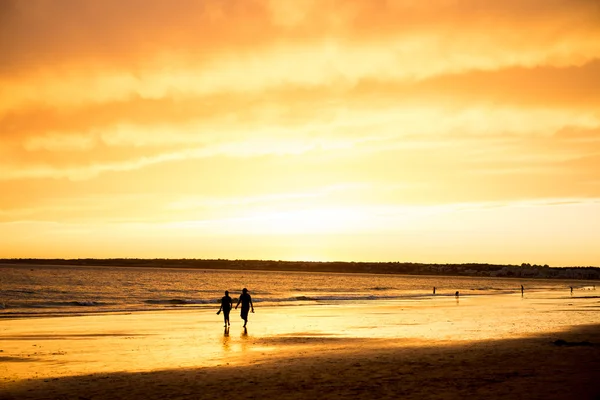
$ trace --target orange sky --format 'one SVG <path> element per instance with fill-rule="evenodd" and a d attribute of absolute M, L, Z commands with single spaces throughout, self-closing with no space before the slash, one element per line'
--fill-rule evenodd
<path fill-rule="evenodd" d="M 596 0 L 433 0 L 429 2 L 381 0 L 181 0 L 176 2 L 152 0 L 3 0 L 0 9 L 0 257 L 157 257 L 520 263 L 525 262 L 554 265 L 600 265 L 600 3 Z"/>

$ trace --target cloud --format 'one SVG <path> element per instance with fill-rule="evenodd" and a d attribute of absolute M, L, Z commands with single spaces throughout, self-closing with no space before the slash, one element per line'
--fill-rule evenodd
<path fill-rule="evenodd" d="M 124 3 L 116 0 L 96 1 L 65 0 L 59 3 L 49 0 L 30 0 L 26 2 L 3 1 L 3 31 L 10 40 L 4 41 L 2 51 L 8 63 L 2 63 L 5 71 L 17 65 L 24 66 L 46 65 L 71 59 L 92 58 L 95 63 L 105 61 L 117 63 L 148 58 L 149 53 L 186 51 L 203 60 L 223 50 L 237 52 L 252 51 L 283 41 L 290 43 L 326 38 L 345 38 L 367 42 L 395 36 L 406 37 L 413 35 L 426 34 L 454 41 L 464 32 L 474 40 L 471 49 L 493 37 L 498 47 L 509 44 L 511 48 L 526 48 L 557 41 L 561 44 L 574 42 L 591 43 L 590 32 L 598 33 L 597 19 L 600 12 L 594 0 L 556 1 L 539 0 L 494 2 L 471 0 L 458 3 L 440 0 L 425 4 L 417 2 L 356 0 L 343 2 L 230 0 L 195 1 L 183 0 L 175 4 L 162 0 L 134 0 Z"/>
<path fill-rule="evenodd" d="M 0 95 L 0 107 L 14 109 L 40 98 L 55 105 L 124 100 L 136 92 L 145 98 L 160 98 L 172 93 L 192 93 L 202 95 L 224 92 L 248 93 L 288 85 L 320 85 L 326 82 L 355 82 L 373 77 L 409 81 L 472 70 L 493 70 L 516 66 L 562 66 L 581 65 L 598 57 L 600 46 L 599 12 L 595 1 L 508 1 L 500 5 L 478 0 L 456 3 L 441 0 L 425 6 L 418 3 L 357 1 L 334 3 L 299 2 L 292 5 L 261 1 L 181 1 L 176 6 L 166 1 L 131 2 L 51 1 L 33 0 L 17 3 L 5 13 L 4 42 L 0 47 L 1 60 L 0 81 L 5 89 Z"/>
<path fill-rule="evenodd" d="M 107 220 L 120 222 L 215 221 L 254 217 L 279 224 L 308 219 L 319 221 L 334 207 L 333 220 L 357 212 L 383 222 L 387 212 L 451 207 L 457 204 L 499 204 L 529 201 L 600 198 L 600 78 L 600 8 L 596 0 L 511 0 L 500 2 L 478 0 L 418 2 L 385 0 L 316 1 L 238 0 L 126 1 L 32 0 L 0 2 L 0 192 L 0 219 L 7 221 L 43 220 L 76 223 Z M 460 215 L 446 220 L 460 229 Z M 472 226 L 477 226 L 478 211 L 473 210 Z"/>
<path fill-rule="evenodd" d="M 42 103 L 32 104 L 25 108 L 0 115 L 0 128 L 5 138 L 50 132 L 62 134 L 87 132 L 119 125 L 153 126 L 184 125 L 200 120 L 205 125 L 221 126 L 237 122 L 245 125 L 265 122 L 288 125 L 309 120 L 317 121 L 334 117 L 342 104 L 345 109 L 384 107 L 399 107 L 414 108 L 429 105 L 433 108 L 442 106 L 454 109 L 477 106 L 489 106 L 586 110 L 593 112 L 600 107 L 600 69 L 600 61 L 595 60 L 580 67 L 556 68 L 552 67 L 512 68 L 495 71 L 473 71 L 457 75 L 445 75 L 420 82 L 404 83 L 380 79 L 362 80 L 353 85 L 288 86 L 251 95 L 237 95 L 229 92 L 210 95 L 167 96 L 158 98 L 145 98 L 137 94 L 122 100 L 63 107 Z"/>

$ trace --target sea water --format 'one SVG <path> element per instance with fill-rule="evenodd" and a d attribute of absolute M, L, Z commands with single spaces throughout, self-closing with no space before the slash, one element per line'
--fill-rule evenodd
<path fill-rule="evenodd" d="M 485 296 L 520 292 L 521 285 L 525 285 L 527 293 L 547 291 L 568 292 L 572 286 L 579 290 L 592 290 L 595 282 L 508 278 L 389 275 L 342 273 L 292 272 L 125 267 L 47 266 L 4 265 L 0 267 L 0 318 L 16 318 L 94 314 L 110 312 L 135 312 L 215 307 L 227 289 L 235 302 L 244 287 L 248 288 L 254 303 L 275 306 L 361 303 L 388 300 L 427 300 L 433 297 L 433 287 L 437 287 L 435 296 L 454 296 L 457 290 L 461 296 Z"/>

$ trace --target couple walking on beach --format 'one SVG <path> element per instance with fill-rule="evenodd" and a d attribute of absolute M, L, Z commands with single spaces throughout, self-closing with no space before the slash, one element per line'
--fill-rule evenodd
<path fill-rule="evenodd" d="M 248 320 L 248 314 L 250 310 L 254 313 L 253 303 L 250 295 L 248 292 L 247 288 L 243 288 L 242 292 L 235 308 L 236 310 L 240 304 L 240 302 L 242 306 L 240 315 L 244 322 L 243 328 L 245 328 L 247 324 Z M 223 296 L 221 300 L 221 304 L 217 315 L 222 311 L 224 315 L 224 319 L 225 327 L 228 327 L 230 324 L 229 315 L 231 310 L 233 306 L 232 299 L 229 295 L 229 291 L 225 291 L 225 296 Z"/>

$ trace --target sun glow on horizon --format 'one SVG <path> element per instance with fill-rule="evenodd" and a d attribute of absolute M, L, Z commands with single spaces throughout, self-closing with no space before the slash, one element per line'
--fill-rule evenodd
<path fill-rule="evenodd" d="M 148 0 L 141 11 L 136 3 L 91 0 L 56 2 L 32 0 L 1 4 L 3 34 L 11 40 L 0 40 L 0 179 L 0 257 L 122 257 L 225 258 L 449 262 L 532 263 L 556 265 L 600 265 L 600 159 L 600 10 L 595 1 L 445 2 L 351 0 L 341 3 L 256 0 L 252 2 L 207 0 L 173 4 L 163 0 Z"/>

